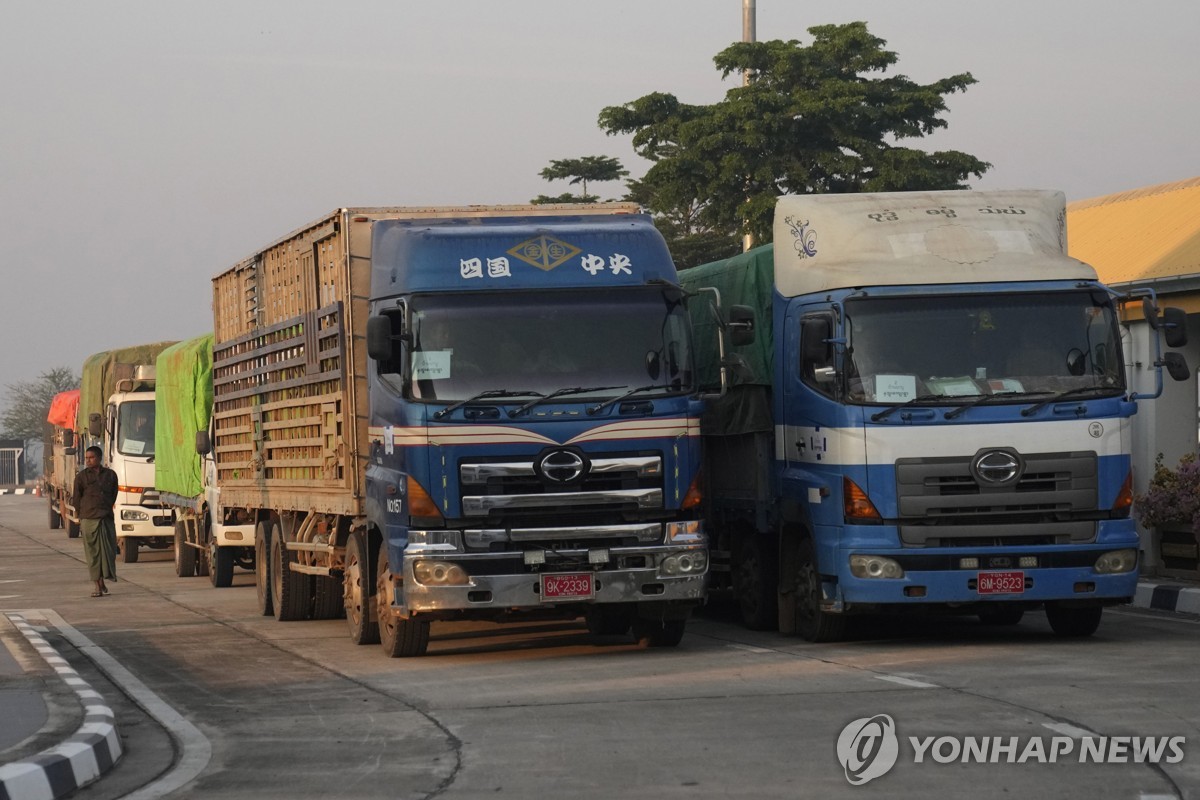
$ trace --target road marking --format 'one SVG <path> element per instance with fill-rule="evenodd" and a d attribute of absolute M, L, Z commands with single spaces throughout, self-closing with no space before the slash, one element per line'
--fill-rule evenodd
<path fill-rule="evenodd" d="M 0 595 L 0 600 L 4 600 L 16 598 L 21 597 L 21 595 Z"/>
<path fill-rule="evenodd" d="M 1095 737 L 1095 733 L 1086 729 L 1067 723 L 1043 723 L 1043 727 L 1055 732 L 1074 738 L 1086 738 Z"/>
<path fill-rule="evenodd" d="M 19 612 L 29 617 L 44 619 L 60 631 L 63 636 L 83 653 L 121 689 L 158 722 L 179 744 L 179 757 L 174 767 L 158 779 L 125 796 L 121 800 L 151 800 L 165 796 L 194 780 L 210 762 L 212 751 L 211 744 L 204 734 L 157 695 L 112 656 L 66 622 L 54 610 L 43 609 Z"/>
<path fill-rule="evenodd" d="M 9 583 L 24 582 L 25 579 L 0 579 L 0 584 L 5 583 Z"/>
<path fill-rule="evenodd" d="M 920 688 L 924 689 L 933 688 L 941 688 L 937 685 L 898 676 L 890 675 L 874 675 L 877 679 L 895 683 L 913 688 Z"/>
<path fill-rule="evenodd" d="M 775 650 L 748 645 L 731 643 L 726 645 L 728 649 L 734 649 L 759 654 L 768 654 L 777 652 Z"/>

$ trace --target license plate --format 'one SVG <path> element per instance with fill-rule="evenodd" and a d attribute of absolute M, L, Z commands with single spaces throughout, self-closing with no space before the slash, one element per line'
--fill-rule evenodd
<path fill-rule="evenodd" d="M 1005 572 L 981 572 L 977 574 L 977 594 L 1019 594 L 1024 592 L 1024 573 L 1020 571 L 1007 571 Z"/>
<path fill-rule="evenodd" d="M 592 599 L 595 594 L 593 573 L 583 573 L 551 574 L 542 574 L 541 579 L 541 600 L 545 602 L 554 601 Z"/>

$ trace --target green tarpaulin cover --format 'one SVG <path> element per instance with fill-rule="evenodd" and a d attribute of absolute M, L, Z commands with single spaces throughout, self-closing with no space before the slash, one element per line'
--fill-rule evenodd
<path fill-rule="evenodd" d="M 136 367 L 140 365 L 154 365 L 157 355 L 175 342 L 160 342 L 98 353 L 88 358 L 83 365 L 80 389 L 80 400 L 78 409 L 77 430 L 85 432 L 88 428 L 88 421 L 92 413 L 100 414 L 103 419 L 106 402 L 115 391 L 117 382 L 122 379 L 132 378 Z"/>
<path fill-rule="evenodd" d="M 212 364 L 213 334 L 209 333 L 174 345 L 162 351 L 157 359 L 155 409 L 155 489 L 193 499 L 202 493 L 202 460 L 195 450 L 196 432 L 208 429 L 213 400 L 212 385 Z"/>
<path fill-rule="evenodd" d="M 773 431 L 770 397 L 773 375 L 773 338 L 774 254 L 772 245 L 766 245 L 725 260 L 697 266 L 680 273 L 680 284 L 691 293 L 709 287 L 719 290 L 721 306 L 725 314 L 731 305 L 744 305 L 753 309 L 755 316 L 755 340 L 751 344 L 738 347 L 727 347 L 727 353 L 741 355 L 752 373 L 748 379 L 733 380 L 725 396 L 710 403 L 702 419 L 702 432 L 711 435 L 731 435 Z M 712 293 L 703 293 L 688 302 L 694 330 L 696 361 L 700 385 L 707 387 L 718 387 L 720 361 L 717 343 L 718 327 L 707 301 Z"/>

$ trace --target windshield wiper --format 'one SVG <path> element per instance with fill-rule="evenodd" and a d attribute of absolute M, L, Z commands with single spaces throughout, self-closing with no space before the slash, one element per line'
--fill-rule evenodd
<path fill-rule="evenodd" d="M 509 412 L 509 417 L 514 418 L 523 414 L 535 406 L 541 403 L 560 396 L 571 394 L 577 394 L 621 388 L 621 386 L 578 387 L 568 387 L 556 390 L 546 395 L 540 395 L 522 406 Z"/>
<path fill-rule="evenodd" d="M 587 415 L 594 415 L 614 404 L 619 402 L 637 393 L 654 389 L 671 389 L 676 387 L 669 384 L 651 384 L 630 389 L 622 394 L 597 404 L 586 409 Z M 622 388 L 620 387 L 607 387 L 610 388 Z"/>
<path fill-rule="evenodd" d="M 1020 411 L 1022 416 L 1029 416 L 1035 413 L 1042 408 L 1047 405 L 1069 397 L 1087 394 L 1098 391 L 1107 392 L 1113 392 L 1117 387 L 1093 386 L 1088 387 L 1079 387 L 1058 392 Z"/>
<path fill-rule="evenodd" d="M 952 419 L 959 416 L 969 409 L 992 402 L 996 398 L 1012 399 L 1014 397 L 1026 393 L 1013 390 L 980 395 L 970 402 L 962 405 L 952 410 L 948 411 L 944 414 L 944 419 Z"/>
<path fill-rule="evenodd" d="M 495 389 L 481 392 L 466 399 L 458 401 L 432 414 L 434 419 L 440 419 L 447 415 L 464 406 L 486 398 L 528 396 L 533 395 L 541 396 L 539 392 L 528 390 Z"/>
<path fill-rule="evenodd" d="M 928 402 L 933 400 L 944 399 L 947 395 L 935 394 L 927 394 L 918 396 L 900 404 L 892 406 L 882 411 L 875 413 L 870 417 L 871 421 L 876 422 L 880 421 L 898 410 L 924 402 Z"/>

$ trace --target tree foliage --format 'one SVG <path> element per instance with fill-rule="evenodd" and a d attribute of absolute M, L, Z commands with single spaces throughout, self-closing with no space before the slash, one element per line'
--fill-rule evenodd
<path fill-rule="evenodd" d="M 753 71 L 752 83 L 728 90 L 724 99 L 711 105 L 687 105 L 668 93 L 655 92 L 621 106 L 604 107 L 599 116 L 599 126 L 611 135 L 631 134 L 635 152 L 653 163 L 643 178 L 630 182 L 631 194 L 680 234 L 710 238 L 724 246 L 748 232 L 761 242 L 769 242 L 775 198 L 782 194 L 927 190 L 965 188 L 968 176 L 980 177 L 991 165 L 959 150 L 928 152 L 896 144 L 901 140 L 919 138 L 945 127 L 946 95 L 963 91 L 976 81 L 968 72 L 921 85 L 902 75 L 883 76 L 898 61 L 897 53 L 884 49 L 885 41 L 869 33 L 865 22 L 811 27 L 812 44 L 781 40 L 732 44 L 713 59 L 723 77 L 745 70 Z"/>
<path fill-rule="evenodd" d="M 604 182 L 617 180 L 629 174 L 618 159 L 605 156 L 585 156 L 580 158 L 552 160 L 549 166 L 541 170 L 540 176 L 547 181 L 567 180 L 570 185 L 582 184 L 582 195 L 563 194 L 556 197 L 539 196 L 531 202 L 540 203 L 582 202 L 588 203 L 597 202 L 599 198 L 588 193 L 588 182 Z"/>
<path fill-rule="evenodd" d="M 36 380 L 15 382 L 6 386 L 7 396 L 4 410 L 0 415 L 0 423 L 3 427 L 5 438 L 17 438 L 27 440 L 41 440 L 50 406 L 54 396 L 60 392 L 80 387 L 79 377 L 68 367 L 57 367 L 44 372 Z"/>

